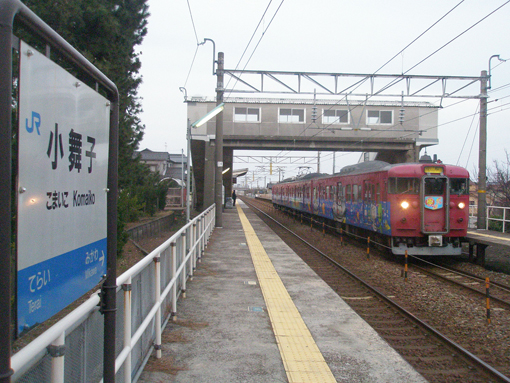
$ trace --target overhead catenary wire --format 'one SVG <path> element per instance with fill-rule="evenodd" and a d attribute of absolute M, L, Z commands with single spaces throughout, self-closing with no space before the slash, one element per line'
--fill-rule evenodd
<path fill-rule="evenodd" d="M 402 74 L 406 74 L 424 62 L 437 53 L 443 49 L 451 43 L 460 37 L 479 24 L 493 14 L 509 3 L 510 3 L 510 0 L 509 0 L 494 10 L 472 25 L 459 34 L 436 50 L 423 59 Z M 401 80 L 395 79 L 387 85 L 374 94 L 378 94 L 394 84 L 395 82 Z"/>
<path fill-rule="evenodd" d="M 195 36 L 196 40 L 198 46 L 199 44 L 199 42 L 197 33 L 193 17 L 191 7 L 189 1 L 190 0 L 187 0 L 187 3 L 191 20 Z"/>
<path fill-rule="evenodd" d="M 424 132 L 435 128 L 441 126 L 447 125 L 465 119 L 472 117 L 475 117 L 479 115 L 478 108 L 477 112 L 443 123 L 423 130 Z M 494 114 L 510 109 L 510 103 L 506 103 L 504 104 L 498 105 L 488 109 L 488 115 Z M 467 100 L 462 100 L 450 105 L 442 108 L 444 109 L 460 104 L 467 101 Z M 327 153 L 320 159 L 327 160 L 328 158 L 333 156 L 333 153 Z M 417 119 L 427 115 L 434 112 L 428 112 L 418 116 L 412 119 Z M 404 138 L 417 132 L 413 131 L 405 135 L 401 135 L 400 138 Z M 360 143 L 362 141 L 359 141 L 349 144 L 349 146 L 354 146 Z M 510 97 L 509 95 L 502 97 L 498 98 L 498 100 L 502 100 Z M 382 131 L 378 131 L 375 135 L 371 136 L 372 137 L 382 133 Z M 340 155 L 340 157 L 348 155 L 350 153 L 345 153 Z M 500 108 L 507 105 L 509 107 L 498 110 L 496 110 Z M 391 126 L 395 127 L 396 125 Z M 390 127 L 388 130 L 392 128 Z M 475 135 L 476 138 L 476 132 Z"/>
<path fill-rule="evenodd" d="M 439 48 L 420 61 L 405 72 L 406 73 L 415 68 L 427 60 L 435 54 L 469 31 L 475 27 L 490 16 L 496 12 L 504 6 L 508 4 L 509 0 L 479 20 L 461 33 Z M 462 3 L 461 1 L 445 15 L 430 27 L 426 30 L 429 30 L 449 13 L 450 13 Z M 303 130 L 300 135 L 305 134 L 305 131 L 310 128 L 311 124 Z M 328 126 L 321 129 L 322 133 L 332 125 L 330 123 Z M 396 57 L 404 51 L 407 47 L 396 54 L 392 59 Z M 379 91 L 374 94 L 375 95 L 381 92 L 388 87 L 384 87 Z M 367 138 L 374 137 L 381 133 L 379 132 L 372 135 Z M 334 107 L 334 105 L 329 108 L 330 109 Z M 415 38 L 411 44 L 416 40 Z M 284 152 L 283 149 L 280 154 Z M 424 34 L 422 34 L 418 37 L 420 37 Z M 503 89 L 502 87 L 497 89 Z M 318 132 L 315 136 L 321 132 Z M 452 121 L 447 123 L 454 122 Z"/>
<path fill-rule="evenodd" d="M 402 74 L 407 74 L 408 72 L 424 62 L 444 48 L 448 45 L 483 21 L 509 3 L 510 3 L 510 0 L 509 0 L 485 16 L 456 36 L 448 42 L 420 61 Z M 367 100 L 387 89 L 393 85 L 401 79 L 399 78 L 395 79 L 375 93 L 367 98 Z M 460 3 L 448 12 L 449 13 L 459 5 Z M 398 54 L 394 56 L 396 58 Z M 436 22 L 434 25 L 438 23 Z M 327 127 L 323 129 L 327 129 Z"/>
<path fill-rule="evenodd" d="M 464 149 L 466 143 L 475 120 L 475 118 L 478 112 L 479 106 L 479 104 L 478 104 L 474 115 L 467 133 L 461 149 L 459 155 L 456 165 L 458 165 Z M 477 125 L 477 129 L 478 131 L 478 127 Z"/>
<path fill-rule="evenodd" d="M 471 155 L 475 140 L 476 140 L 476 133 L 478 132 L 479 128 L 479 123 L 478 121 L 477 127 L 473 136 L 473 138 L 472 142 L 466 163 L 465 168 L 467 169 L 469 162 L 470 157 Z"/>
<path fill-rule="evenodd" d="M 198 50 L 200 46 L 201 45 L 197 45 L 196 48 L 188 73 L 184 84 L 184 89 L 186 86 L 188 81 L 194 64 L 197 54 Z"/>
<path fill-rule="evenodd" d="M 402 74 L 404 75 L 424 62 L 444 48 L 448 45 L 483 21 L 506 5 L 510 2 L 509 0 L 482 18 L 449 41 L 413 66 Z M 400 76 L 399 78 L 393 80 L 388 84 L 382 88 L 378 91 L 368 97 L 367 96 L 367 100 L 382 92 L 395 84 L 401 80 Z M 328 130 L 331 124 L 321 129 L 318 133 L 310 137 L 314 137 L 321 133 L 325 130 Z M 300 135 L 304 134 L 308 130 L 312 124 L 309 124 L 303 131 Z M 364 139 L 375 137 L 382 132 L 378 132 Z M 472 116 L 471 115 L 449 122 L 449 123 L 457 121 Z M 362 142 L 361 140 L 357 142 L 350 144 L 354 146 Z M 452 9 L 452 10 L 456 8 L 460 3 Z M 335 105 L 336 105 L 342 100 L 339 100 Z M 405 135 L 401 136 L 404 137 L 408 136 L 410 135 Z M 398 56 L 398 54 L 393 57 L 394 58 Z M 431 128 L 424 130 L 426 131 L 431 129 Z M 333 105 L 328 110 L 335 106 Z M 502 65 L 501 63 L 496 66 Z M 448 13 L 452 12 L 450 10 Z M 441 124 L 440 126 L 445 124 Z M 357 108 L 358 106 L 354 107 Z"/>
<path fill-rule="evenodd" d="M 187 0 L 187 4 L 191 21 L 196 41 L 196 47 L 190 67 L 183 87 L 185 88 L 189 79 L 198 51 L 198 50 L 201 44 L 202 45 L 199 41 L 197 32 L 192 12 L 191 7 L 189 0 Z"/>
<path fill-rule="evenodd" d="M 423 36 L 441 21 L 454 10 L 465 1 L 462 0 L 442 16 L 423 32 L 414 39 L 407 45 L 385 63 L 381 66 L 373 73 L 374 75 L 396 58 Z M 362 86 L 367 80 L 365 79 L 359 83 L 351 92 L 351 93 L 355 90 Z M 330 110 L 348 96 L 346 95 L 336 103 L 326 110 Z M 312 124 L 310 124 L 304 129 L 300 136 L 308 130 Z M 331 124 L 324 128 L 326 130 L 333 124 Z M 319 117 L 319 118 L 323 116 L 323 112 Z M 318 133 L 311 137 L 315 137 Z"/>
<path fill-rule="evenodd" d="M 276 16 L 279 11 L 285 0 L 282 0 L 279 5 L 277 9 L 273 15 L 269 23 L 262 33 L 256 45 L 247 61 L 244 66 L 239 77 L 240 78 L 251 60 L 260 43 L 265 35 L 265 34 L 271 25 Z M 238 83 L 238 79 L 236 79 L 236 81 L 233 86 L 231 92 L 228 94 L 230 95 L 237 84 Z M 264 12 L 264 14 L 261 20 L 262 21 L 264 16 L 266 12 Z M 240 62 L 242 60 L 239 60 L 239 64 Z M 258 27 L 257 28 L 257 30 L 260 23 L 260 21 Z M 251 43 L 251 38 L 250 41 Z M 244 57 L 244 52 L 243 55 Z"/>
<path fill-rule="evenodd" d="M 257 31 L 262 23 L 267 12 L 272 2 L 272 0 L 270 0 L 266 8 L 257 25 L 241 56 L 235 68 L 235 70 L 237 70 L 241 62 L 251 43 Z M 229 84 L 232 78 L 233 77 L 229 77 L 229 80 L 226 86 L 227 89 Z M 236 86 L 234 85 L 233 89 Z"/>

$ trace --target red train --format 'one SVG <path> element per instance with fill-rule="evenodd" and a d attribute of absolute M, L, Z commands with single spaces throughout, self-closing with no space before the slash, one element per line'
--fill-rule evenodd
<path fill-rule="evenodd" d="M 417 163 L 391 164 L 380 161 L 371 161 L 345 167 L 335 175 L 311 174 L 292 181 L 284 181 L 273 186 L 272 191 L 272 201 L 274 206 L 281 209 L 288 209 L 317 218 L 346 231 L 367 236 L 389 247 L 394 254 L 402 255 L 407 250 L 409 255 L 426 256 L 461 255 L 461 240 L 467 235 L 468 222 L 469 186 L 469 172 L 464 168 L 430 161 Z"/>

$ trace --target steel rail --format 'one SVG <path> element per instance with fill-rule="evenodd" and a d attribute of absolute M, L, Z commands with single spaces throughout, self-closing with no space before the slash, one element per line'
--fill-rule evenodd
<path fill-rule="evenodd" d="M 243 199 L 246 204 L 259 212 L 282 228 L 290 233 L 348 275 L 363 285 L 379 297 L 392 306 L 408 318 L 435 336 L 448 347 L 461 355 L 469 362 L 475 365 L 485 373 L 502 382 L 510 383 L 510 378 L 504 375 L 464 348 L 435 329 L 425 322 L 421 320 L 388 297 L 376 288 L 372 286 L 334 260 L 288 228 L 252 204 Z"/>
<path fill-rule="evenodd" d="M 459 270 L 445 266 L 439 265 L 432 262 L 428 262 L 424 260 L 420 259 L 420 261 L 427 263 L 441 269 L 443 269 L 446 271 L 453 272 L 478 281 L 486 283 L 485 282 L 485 278 L 479 276 L 468 272 Z M 491 281 L 490 284 L 508 292 L 510 292 L 510 286 L 506 284 L 500 283 L 495 281 Z"/>
<path fill-rule="evenodd" d="M 459 286 L 484 297 L 486 296 L 486 292 L 478 290 L 461 282 L 456 281 L 447 277 L 436 273 L 430 270 L 428 270 L 415 264 L 413 264 L 410 266 L 416 268 L 425 273 L 435 278 L 448 282 L 457 286 Z M 510 307 L 510 301 L 505 300 L 494 296 L 491 293 L 490 299 L 508 307 Z M 454 270 L 440 267 L 452 273 L 466 277 L 463 273 Z M 485 283 L 484 279 L 480 278 L 479 281 Z M 490 282 L 491 286 L 494 283 Z"/>

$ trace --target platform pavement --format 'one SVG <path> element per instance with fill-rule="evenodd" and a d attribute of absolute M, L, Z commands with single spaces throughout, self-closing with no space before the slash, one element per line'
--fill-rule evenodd
<path fill-rule="evenodd" d="M 239 215 L 235 209 L 227 209 L 223 215 L 223 228 L 215 229 L 201 263 L 198 264 L 194 278 L 187 286 L 186 297 L 178 302 L 177 322 L 170 322 L 165 330 L 162 349 L 163 359 L 158 371 L 148 368 L 142 373 L 139 382 L 233 382 L 260 383 L 297 381 L 290 380 L 285 370 L 255 270 Z M 427 382 L 406 362 L 328 286 L 276 235 L 240 201 L 239 202 L 321 352 L 337 382 Z"/>

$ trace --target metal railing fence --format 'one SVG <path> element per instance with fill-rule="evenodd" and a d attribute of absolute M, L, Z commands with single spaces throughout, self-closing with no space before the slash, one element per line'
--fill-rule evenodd
<path fill-rule="evenodd" d="M 510 228 L 510 207 L 491 206 L 487 206 L 487 210 L 486 229 L 489 230 L 500 231 L 504 233 L 507 232 L 507 228 Z M 491 221 L 491 223 L 488 222 Z"/>
<path fill-rule="evenodd" d="M 161 333 L 169 319 L 177 314 L 177 298 L 186 291 L 186 282 L 193 274 L 215 225 L 215 206 L 213 205 L 204 212 L 192 220 L 156 249 L 127 271 L 117 278 L 116 345 L 116 358 L 115 365 L 116 381 L 130 382 L 137 380 L 153 350 L 156 349 L 156 357 L 161 358 Z M 99 293 L 94 293 L 90 298 L 14 355 L 10 361 L 14 372 L 13 381 L 22 382 L 102 382 L 103 366 L 103 318 L 99 310 L 100 300 Z"/>
<path fill-rule="evenodd" d="M 486 213 L 486 230 L 500 231 L 504 233 L 510 231 L 510 207 L 494 206 L 487 206 Z M 477 211 L 477 205 L 469 205 L 469 213 L 470 217 L 476 217 Z"/>

